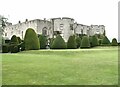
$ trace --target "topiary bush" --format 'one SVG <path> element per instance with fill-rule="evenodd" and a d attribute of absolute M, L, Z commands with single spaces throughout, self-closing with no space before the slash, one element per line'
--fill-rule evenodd
<path fill-rule="evenodd" d="M 88 36 L 84 36 L 81 41 L 81 45 L 80 48 L 90 48 L 90 44 L 89 37 Z"/>
<path fill-rule="evenodd" d="M 25 43 L 23 41 L 20 45 L 20 50 L 23 51 L 25 50 Z"/>
<path fill-rule="evenodd" d="M 2 45 L 2 53 L 8 53 L 9 51 L 9 45 Z"/>
<path fill-rule="evenodd" d="M 20 37 L 17 37 L 19 43 L 23 42 L 22 41 Z"/>
<path fill-rule="evenodd" d="M 11 46 L 10 44 L 11 52 L 11 53 L 15 53 L 19 52 L 19 48 L 18 45 L 12 44 Z"/>
<path fill-rule="evenodd" d="M 38 39 L 39 38 L 40 45 L 40 49 L 46 49 L 47 39 L 47 37 L 43 35 L 39 35 Z"/>
<path fill-rule="evenodd" d="M 76 49 L 77 47 L 77 45 L 74 34 L 73 36 L 70 36 L 67 43 L 67 48 L 70 49 Z"/>
<path fill-rule="evenodd" d="M 112 40 L 112 46 L 118 46 L 117 40 L 118 39 L 114 38 Z"/>
<path fill-rule="evenodd" d="M 17 39 L 16 35 L 13 35 L 11 39 L 10 44 L 19 44 L 18 37 Z"/>
<path fill-rule="evenodd" d="M 81 43 L 81 38 L 80 37 L 76 37 L 76 40 L 77 48 L 79 48 Z"/>
<path fill-rule="evenodd" d="M 98 40 L 99 46 L 102 44 L 102 39 L 100 39 Z"/>
<path fill-rule="evenodd" d="M 52 48 L 52 44 L 54 40 L 54 38 L 50 38 L 49 41 L 50 41 L 49 46 L 51 48 Z"/>
<path fill-rule="evenodd" d="M 98 46 L 98 42 L 99 44 L 97 36 L 96 37 L 95 35 L 91 37 L 91 42 L 90 40 L 91 44 L 91 48 L 92 47 Z"/>
<path fill-rule="evenodd" d="M 107 46 L 110 45 L 110 42 L 108 38 L 106 37 L 108 36 L 104 36 L 103 41 L 102 39 L 102 44 L 103 46 Z"/>
<path fill-rule="evenodd" d="M 24 39 L 25 45 L 25 50 L 36 50 L 40 49 L 40 45 L 38 37 L 34 30 L 32 28 L 28 28 L 26 31 Z"/>
<path fill-rule="evenodd" d="M 60 35 L 56 35 L 58 36 L 53 40 L 51 48 L 54 49 L 65 49 L 66 47 L 65 41 L 63 39 Z"/>

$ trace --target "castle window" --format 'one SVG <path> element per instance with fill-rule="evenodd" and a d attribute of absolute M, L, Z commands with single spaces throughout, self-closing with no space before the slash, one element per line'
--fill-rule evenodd
<path fill-rule="evenodd" d="M 73 30 L 73 24 L 70 24 L 70 30 Z"/>
<path fill-rule="evenodd" d="M 7 36 L 7 33 L 5 33 L 5 36 Z"/>
<path fill-rule="evenodd" d="M 60 30 L 63 30 L 64 25 L 62 24 L 60 24 Z"/>
<path fill-rule="evenodd" d="M 47 28 L 45 26 L 42 30 L 42 35 L 46 36 L 47 34 Z"/>

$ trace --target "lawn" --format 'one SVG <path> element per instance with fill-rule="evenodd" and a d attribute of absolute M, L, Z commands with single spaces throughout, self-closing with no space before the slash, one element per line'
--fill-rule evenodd
<path fill-rule="evenodd" d="M 95 47 L 97 48 L 87 49 L 81 49 L 61 50 L 38 50 L 26 51 L 14 54 L 9 54 L 11 53 L 6 54 L 2 54 L 2 58 L 3 72 L 2 71 L 3 80 L 2 78 L 3 85 L 102 85 L 100 84 L 107 85 L 114 85 L 118 84 L 118 48 L 116 47 Z"/>

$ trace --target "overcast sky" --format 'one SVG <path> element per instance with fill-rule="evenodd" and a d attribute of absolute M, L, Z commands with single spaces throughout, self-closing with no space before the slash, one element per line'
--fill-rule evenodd
<path fill-rule="evenodd" d="M 81 24 L 89 25 L 93 24 L 94 25 L 105 25 L 106 27 L 106 33 L 109 39 L 116 38 L 118 39 L 118 1 L 120 0 L 1 0 L 0 3 L 2 3 L 0 6 L 0 14 L 5 16 L 9 18 L 9 22 L 11 22 L 14 24 L 18 23 L 19 19 L 21 21 L 25 21 L 25 19 L 31 20 L 32 19 L 41 19 L 45 18 L 47 19 L 59 17 L 70 17 L 75 19 L 75 21 Z"/>

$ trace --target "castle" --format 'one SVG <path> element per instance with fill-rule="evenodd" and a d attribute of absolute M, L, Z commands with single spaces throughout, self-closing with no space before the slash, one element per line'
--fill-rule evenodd
<path fill-rule="evenodd" d="M 105 30 L 105 26 L 103 25 L 93 25 L 89 26 L 81 24 L 76 23 L 74 19 L 72 18 L 65 17 L 61 18 L 52 18 L 49 20 L 44 19 L 44 20 L 39 19 L 31 20 L 26 19 L 24 23 L 23 21 L 22 24 L 19 20 L 18 24 L 12 25 L 12 23 L 7 23 L 6 25 L 8 26 L 4 27 L 4 32 L 3 37 L 6 39 L 12 39 L 10 38 L 14 35 L 18 36 L 22 39 L 24 39 L 24 37 L 25 33 L 28 28 L 33 28 L 37 34 L 42 34 L 48 37 L 48 38 L 52 38 L 56 36 L 58 34 L 60 34 L 63 38 L 65 41 L 66 43 L 67 41 L 69 37 L 69 36 L 74 35 L 79 35 L 83 34 L 85 35 L 92 36 L 96 34 L 103 34 Z"/>

